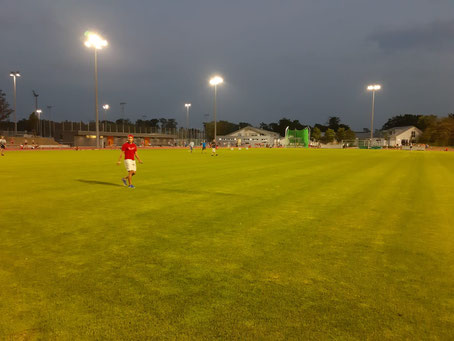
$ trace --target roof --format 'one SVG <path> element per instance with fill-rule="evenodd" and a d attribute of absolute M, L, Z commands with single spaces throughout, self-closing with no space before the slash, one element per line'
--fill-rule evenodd
<path fill-rule="evenodd" d="M 400 127 L 394 127 L 389 129 L 383 130 L 381 131 L 383 132 L 387 132 L 394 131 L 396 132 L 392 135 L 398 135 L 408 130 L 413 129 L 414 129 L 422 133 L 422 131 L 418 128 L 414 126 L 404 126 Z"/>
<path fill-rule="evenodd" d="M 231 133 L 230 133 L 225 136 L 232 136 L 233 134 L 237 134 L 245 130 L 251 130 L 257 133 L 267 135 L 273 135 L 277 137 L 280 136 L 279 133 L 258 128 L 256 128 L 251 126 L 247 126 L 245 127 Z"/>
<path fill-rule="evenodd" d="M 361 139 L 366 139 L 370 138 L 370 132 L 366 132 L 362 131 L 360 132 L 354 132 L 356 137 L 356 138 Z"/>

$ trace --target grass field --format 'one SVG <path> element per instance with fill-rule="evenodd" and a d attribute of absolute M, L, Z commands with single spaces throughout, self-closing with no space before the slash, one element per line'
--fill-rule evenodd
<path fill-rule="evenodd" d="M 182 150 L 140 150 L 139 154 L 143 160 L 134 179 L 136 190 L 123 187 L 120 179 L 125 167 L 115 165 L 120 151 L 12 151 L 0 159 L 1 181 L 0 240 L 0 340 L 71 339 L 122 339 L 126 340 L 177 339 L 347 340 L 420 339 L 447 340 L 454 339 L 454 153 L 351 150 L 221 150 L 218 157 Z"/>

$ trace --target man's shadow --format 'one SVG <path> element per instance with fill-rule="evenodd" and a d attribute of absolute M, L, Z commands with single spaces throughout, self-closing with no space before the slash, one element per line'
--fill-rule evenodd
<path fill-rule="evenodd" d="M 123 187 L 123 185 L 114 183 L 101 181 L 91 180 L 76 179 L 76 181 L 88 184 L 101 185 L 112 186 L 119 187 Z"/>

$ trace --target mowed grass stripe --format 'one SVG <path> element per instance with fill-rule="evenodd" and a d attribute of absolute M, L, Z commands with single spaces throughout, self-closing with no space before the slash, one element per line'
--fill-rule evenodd
<path fill-rule="evenodd" d="M 124 170 L 113 165 L 120 153 L 108 151 L 69 152 L 56 159 L 53 154 L 23 154 L 22 168 L 27 167 L 27 174 L 46 178 L 48 166 L 56 170 L 56 188 L 27 177 L 21 180 L 21 162 L 16 158 L 16 181 L 23 180 L 16 188 L 6 187 L 9 195 L 38 187 L 40 191 L 24 198 L 23 204 L 37 203 L 25 211 L 15 207 L 2 212 L 9 220 L 6 228 L 0 232 L 0 293 L 1 302 L 12 309 L 1 309 L 0 334 L 13 335 L 26 331 L 39 337 L 140 339 L 151 338 L 317 339 L 336 338 L 362 339 L 446 337 L 450 335 L 453 302 L 448 299 L 448 285 L 454 281 L 445 271 L 453 261 L 452 253 L 440 251 L 436 246 L 437 240 L 447 247 L 452 237 L 445 223 L 452 214 L 447 205 L 439 205 L 436 211 L 428 212 L 423 200 L 439 203 L 452 199 L 452 191 L 439 196 L 440 179 L 434 172 L 445 176 L 450 170 L 442 165 L 453 161 L 448 154 L 387 152 L 383 151 L 250 150 L 246 151 L 221 151 L 218 158 L 179 151 L 139 151 L 146 164 L 139 166 L 136 192 L 115 186 Z M 20 226 L 12 211 L 22 215 L 28 225 Z M 416 208 L 433 223 L 429 227 L 424 225 Z M 129 203 L 135 207 L 130 212 L 123 209 Z M 451 189 L 453 181 L 443 180 Z"/>

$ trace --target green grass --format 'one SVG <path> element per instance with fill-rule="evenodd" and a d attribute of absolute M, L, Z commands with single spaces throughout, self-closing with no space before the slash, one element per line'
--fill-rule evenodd
<path fill-rule="evenodd" d="M 120 180 L 125 167 L 115 165 L 119 151 L 17 151 L 0 158 L 1 180 L 0 239 L 0 339 L 24 340 L 47 339 L 132 339 L 266 339 L 346 340 L 421 339 L 446 340 L 454 338 L 454 153 L 351 150 L 221 150 L 217 158 L 181 150 L 142 150 L 138 153 L 144 161 L 134 179 L 135 191 L 122 187 Z"/>

